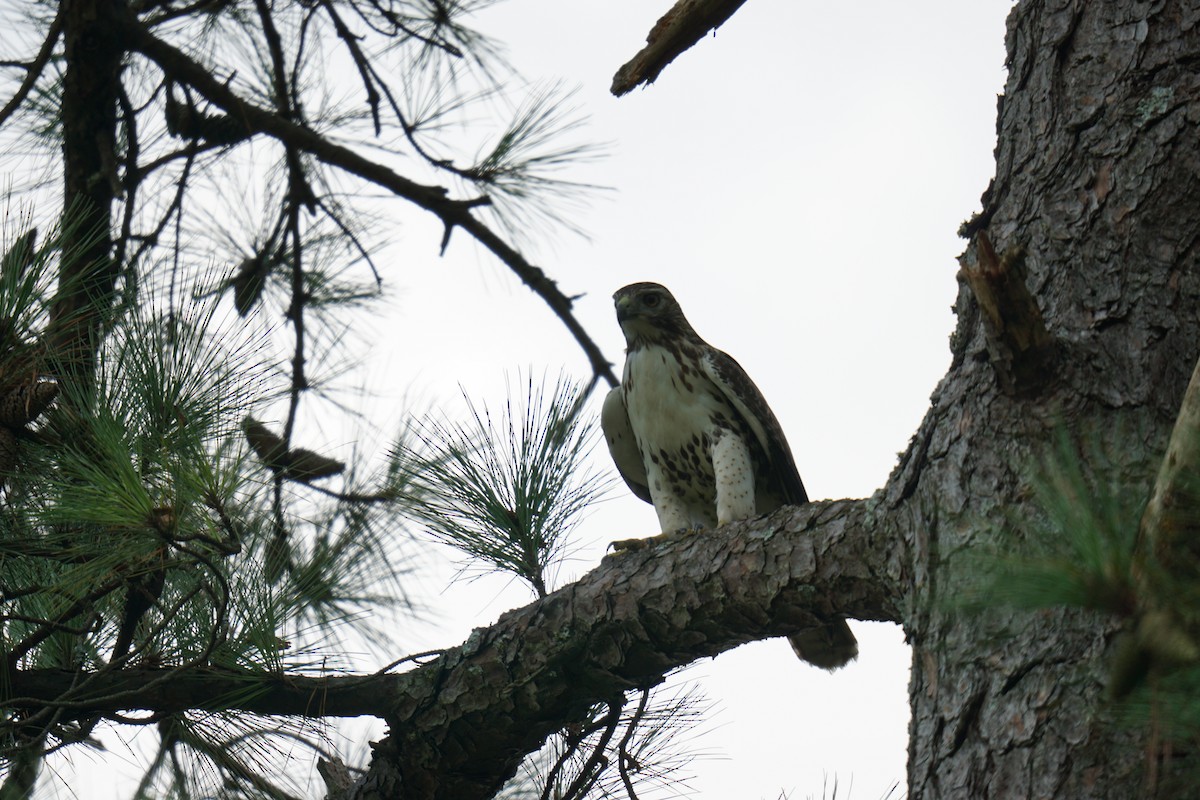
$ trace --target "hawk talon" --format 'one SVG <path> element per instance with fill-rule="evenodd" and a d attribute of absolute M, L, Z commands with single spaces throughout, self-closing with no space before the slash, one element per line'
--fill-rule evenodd
<path fill-rule="evenodd" d="M 648 545 L 647 544 L 653 537 L 646 538 L 634 538 L 611 541 L 607 547 L 615 553 L 645 549 Z"/>
<path fill-rule="evenodd" d="M 635 538 L 611 541 L 608 547 L 614 552 L 633 551 L 645 549 L 655 543 L 666 541 L 682 535 L 696 533 L 705 529 L 701 526 L 694 527 L 682 527 L 675 530 L 647 537 Z"/>

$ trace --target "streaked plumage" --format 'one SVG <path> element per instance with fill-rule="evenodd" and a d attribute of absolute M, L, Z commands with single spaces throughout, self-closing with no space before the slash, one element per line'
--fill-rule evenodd
<path fill-rule="evenodd" d="M 710 527 L 771 512 L 783 505 L 809 501 L 782 429 L 757 387 L 733 357 L 707 344 L 690 326 L 671 292 L 656 283 L 635 283 L 614 294 L 618 320 L 628 342 L 622 384 L 608 393 L 602 411 L 602 427 L 617 469 L 636 496 L 654 505 L 663 532 Z M 838 619 L 790 638 L 799 656 L 825 669 L 839 668 L 857 655 L 857 642 L 844 620 Z"/>

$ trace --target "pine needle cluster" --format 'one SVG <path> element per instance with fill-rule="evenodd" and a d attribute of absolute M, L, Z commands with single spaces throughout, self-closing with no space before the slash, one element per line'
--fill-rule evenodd
<path fill-rule="evenodd" d="M 703 724 L 715 706 L 694 683 L 669 690 L 662 687 L 630 692 L 624 697 L 593 707 L 587 720 L 558 733 L 524 762 L 516 777 L 497 795 L 497 800 L 626 800 L 689 797 L 693 762 L 713 755 L 695 744 L 704 733 Z"/>
<path fill-rule="evenodd" d="M 499 413 L 466 399 L 470 419 L 462 425 L 434 416 L 416 427 L 393 450 L 394 471 L 414 499 L 413 512 L 432 537 L 459 550 L 468 559 L 464 569 L 507 572 L 527 582 L 540 598 L 550 591 L 553 570 L 569 552 L 570 534 L 587 508 L 605 494 L 610 482 L 587 462 L 597 437 L 594 419 L 584 413 L 585 387 L 560 376 L 553 386 L 535 385 L 530 377 L 524 381 L 525 398 L 518 400 L 510 397 Z"/>
<path fill-rule="evenodd" d="M 333 417 L 361 422 L 338 383 L 357 366 L 358 317 L 382 295 L 381 252 L 397 229 L 396 206 L 441 224 L 443 251 L 453 230 L 475 239 L 558 310 L 570 301 L 487 221 L 499 222 L 514 241 L 538 222 L 560 222 L 591 186 L 567 178 L 564 167 L 596 155 L 591 146 L 571 142 L 581 123 L 559 86 L 525 89 L 470 17 L 493 0 L 133 4 L 100 49 L 63 46 L 81 28 L 78 4 L 42 2 L 0 9 L 0 37 L 13 53 L 1 74 L 0 149 L 13 161 L 9 186 L 64 222 L 56 229 L 28 218 L 5 225 L 0 278 L 0 683 L 21 671 L 54 667 L 86 680 L 124 670 L 220 669 L 255 676 L 357 667 L 351 652 L 397 650 L 386 608 L 416 613 L 409 592 L 414 524 L 459 547 L 482 569 L 512 571 L 545 595 L 583 508 L 600 496 L 603 483 L 582 465 L 592 437 L 580 389 L 564 381 L 494 415 L 475 405 L 468 426 L 429 421 L 382 469 L 372 470 L 368 453 L 335 452 L 314 430 Z M 0 710 L 0 793 L 27 794 L 49 755 L 100 743 L 103 732 L 139 725 L 159 735 L 139 796 L 289 797 L 307 794 L 277 768 L 296 743 L 323 755 L 323 732 L 245 715 L 187 713 L 167 716 L 76 713 L 75 687 L 39 711 Z M 598 375 L 611 371 L 596 345 L 576 331 Z M 72 73 L 98 78 L 91 90 L 72 93 Z M 120 69 L 92 69 L 87 54 L 98 50 Z M 65 209 L 64 197 L 86 198 Z"/>
<path fill-rule="evenodd" d="M 379 627 L 363 612 L 407 603 L 400 580 L 410 561 L 395 552 L 395 510 L 353 498 L 326 500 L 318 513 L 284 517 L 297 544 L 289 577 L 275 585 L 264 577 L 264 555 L 277 534 L 270 475 L 243 437 L 240 423 L 270 380 L 261 334 L 223 316 L 215 298 L 176 309 L 149 295 L 109 319 L 92 381 L 61 383 L 54 378 L 65 357 L 45 334 L 50 318 L 41 292 L 20 289 L 40 282 L 58 257 L 53 236 L 29 253 L 25 235 L 9 251 L 24 271 L 0 302 L 11 330 L 22 330 L 0 364 L 20 363 L 31 384 L 61 387 L 52 400 L 14 429 L 15 448 L 0 486 L 0 632 L 1 674 L 44 667 L 97 675 L 126 668 L 219 667 L 243 671 L 253 692 L 253 675 L 284 670 L 303 672 L 350 665 L 319 648 L 356 631 L 381 641 Z M 62 715 L 50 707 L 41 712 L 0 712 L 0 757 L 17 773 L 52 752 L 86 741 L 115 724 L 171 724 L 143 786 L 169 783 L 180 796 L 202 796 L 197 787 L 225 782 L 271 796 L 289 796 L 267 779 L 271 761 L 301 741 L 319 749 L 320 738 L 276 720 L 229 714 L 182 714 L 161 721 L 151 717 Z M 26 356 L 23 341 L 36 342 L 38 360 Z"/>

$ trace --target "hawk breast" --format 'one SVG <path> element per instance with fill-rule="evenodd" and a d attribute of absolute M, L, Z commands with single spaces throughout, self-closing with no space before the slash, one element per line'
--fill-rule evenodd
<path fill-rule="evenodd" d="M 631 427 L 655 494 L 668 492 L 683 500 L 694 513 L 705 518 L 692 520 L 697 524 L 715 525 L 716 490 L 711 451 L 713 442 L 724 433 L 732 431 L 744 436 L 738 415 L 701 369 L 700 354 L 685 347 L 676 348 L 654 344 L 641 347 L 627 354 L 622 385 Z"/>

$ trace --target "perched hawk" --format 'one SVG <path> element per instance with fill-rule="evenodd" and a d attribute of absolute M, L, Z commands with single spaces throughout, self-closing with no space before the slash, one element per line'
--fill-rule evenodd
<path fill-rule="evenodd" d="M 782 505 L 807 503 L 808 498 L 783 431 L 759 390 L 734 358 L 704 342 L 689 324 L 676 300 L 665 287 L 652 283 L 635 283 L 614 294 L 616 313 L 628 345 L 621 387 L 610 390 L 602 408 L 602 428 L 617 469 L 635 495 L 654 506 L 662 532 L 711 527 L 772 512 Z M 799 657 L 813 664 L 832 671 L 857 656 L 857 641 L 843 618 L 789 638 Z"/>

